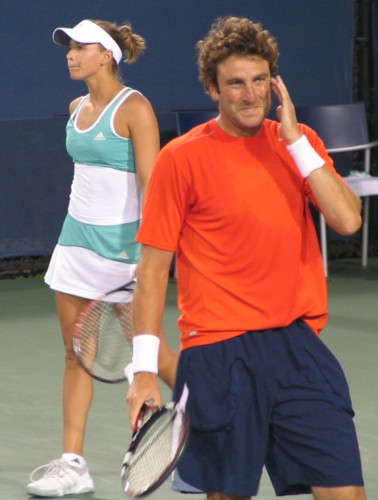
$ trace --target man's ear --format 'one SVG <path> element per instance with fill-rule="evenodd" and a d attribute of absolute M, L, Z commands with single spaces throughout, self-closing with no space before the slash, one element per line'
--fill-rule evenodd
<path fill-rule="evenodd" d="M 218 102 L 219 98 L 219 92 L 217 88 L 211 83 L 209 83 L 207 89 L 208 87 L 208 92 L 211 98 L 214 102 Z"/>

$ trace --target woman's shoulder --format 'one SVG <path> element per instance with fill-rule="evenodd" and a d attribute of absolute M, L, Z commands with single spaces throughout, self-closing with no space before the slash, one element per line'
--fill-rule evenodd
<path fill-rule="evenodd" d="M 71 102 L 69 105 L 69 114 L 72 115 L 79 105 L 85 98 L 87 96 L 80 96 L 71 101 Z"/>
<path fill-rule="evenodd" d="M 142 104 L 142 105 L 149 102 L 147 98 L 139 91 L 130 87 L 125 87 L 119 96 L 119 99 L 122 103 L 122 105 L 137 105 Z"/>
<path fill-rule="evenodd" d="M 153 113 L 153 108 L 151 102 L 140 92 L 134 89 L 127 88 L 123 94 L 122 94 L 118 108 L 120 114 L 125 113 L 129 115 L 139 114 L 143 115 Z"/>

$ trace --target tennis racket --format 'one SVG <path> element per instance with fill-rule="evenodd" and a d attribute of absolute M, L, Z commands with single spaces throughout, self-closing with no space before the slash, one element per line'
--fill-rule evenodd
<path fill-rule="evenodd" d="M 175 467 L 184 450 L 189 438 L 189 418 L 185 411 L 186 402 L 188 397 L 188 389 L 185 384 L 180 400 L 177 404 L 171 403 L 157 407 L 152 407 L 148 402 L 144 404 L 138 417 L 136 427 L 131 442 L 124 458 L 121 474 L 121 481 L 123 490 L 130 498 L 143 497 L 155 491 L 168 477 Z"/>
<path fill-rule="evenodd" d="M 101 382 L 114 383 L 126 381 L 125 367 L 132 361 L 132 339 L 133 333 L 132 310 L 132 295 L 135 285 L 135 281 L 130 281 L 124 285 L 103 295 L 95 300 L 90 301 L 81 314 L 75 328 L 73 340 L 73 349 L 80 363 L 90 375 Z"/>

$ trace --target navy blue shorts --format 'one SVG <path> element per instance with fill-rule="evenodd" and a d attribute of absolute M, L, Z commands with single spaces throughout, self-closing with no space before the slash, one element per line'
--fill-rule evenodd
<path fill-rule="evenodd" d="M 183 492 L 219 492 L 239 496 L 252 496 L 257 494 L 262 471 L 265 464 L 277 496 L 312 492 L 310 486 L 331 487 L 363 484 L 361 464 L 348 386 L 343 372 L 337 360 L 320 339 L 300 320 L 285 328 L 249 332 L 227 341 L 185 350 L 181 353 L 174 398 L 178 400 L 185 381 L 190 389 L 187 410 L 191 419 L 191 437 L 187 448 L 177 467 L 180 479 L 173 487 Z"/>

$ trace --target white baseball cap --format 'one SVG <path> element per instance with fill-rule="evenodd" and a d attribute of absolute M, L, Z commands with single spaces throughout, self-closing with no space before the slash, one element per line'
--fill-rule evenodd
<path fill-rule="evenodd" d="M 52 37 L 54 42 L 59 45 L 68 46 L 71 39 L 79 43 L 87 44 L 98 43 L 102 45 L 106 49 L 112 51 L 115 61 L 119 64 L 122 59 L 122 50 L 112 37 L 103 29 L 95 23 L 89 20 L 84 20 L 72 28 L 59 27 L 54 30 Z"/>

